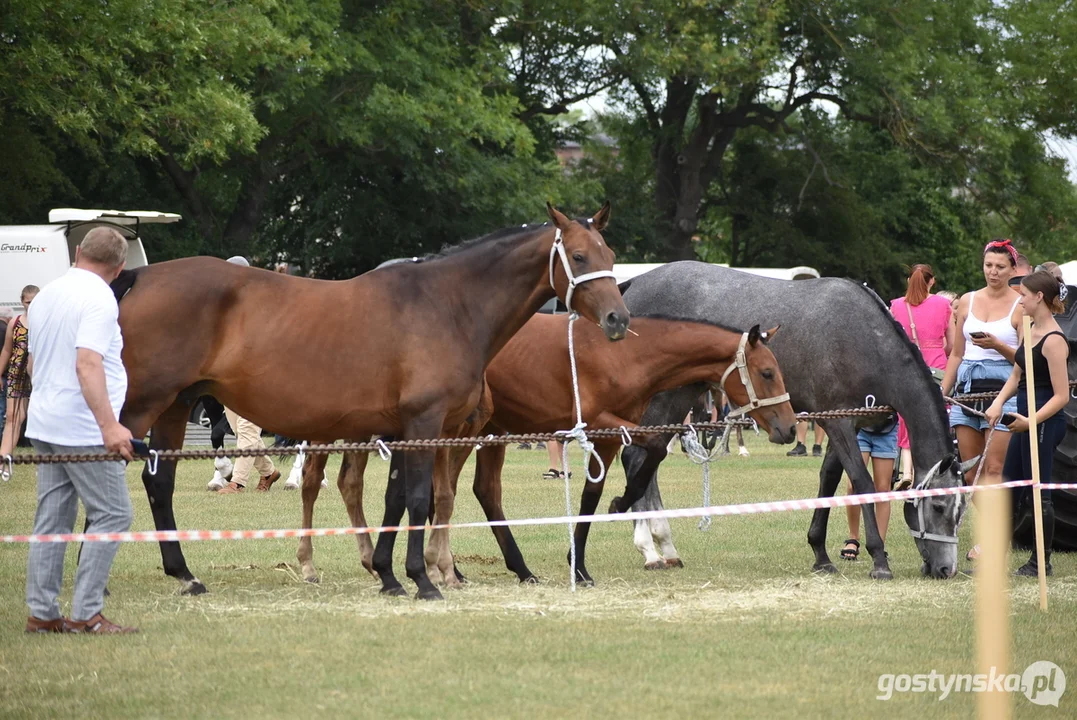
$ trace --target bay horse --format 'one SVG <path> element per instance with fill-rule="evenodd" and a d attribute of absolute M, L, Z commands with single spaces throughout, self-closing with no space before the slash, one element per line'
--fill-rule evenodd
<path fill-rule="evenodd" d="M 485 366 L 536 310 L 555 295 L 601 329 L 608 341 L 624 338 L 630 319 L 611 274 L 614 255 L 601 236 L 610 215 L 608 202 L 594 217 L 572 221 L 547 203 L 550 224 L 509 228 L 447 250 L 425 262 L 394 265 L 344 281 L 315 280 L 234 265 L 215 258 L 188 258 L 143 267 L 117 278 L 112 287 L 118 298 L 129 387 L 120 420 L 139 438 L 152 428 L 152 448 L 181 448 L 190 404 L 206 393 L 263 428 L 316 442 L 363 440 L 373 435 L 393 435 L 405 439 L 437 438 L 444 426 L 459 426 L 479 403 Z M 423 524 L 429 512 L 434 452 L 401 453 L 402 470 L 390 479 L 386 493 L 385 525 L 396 525 L 407 510 L 411 524 Z M 157 530 L 176 529 L 172 505 L 176 463 L 161 461 L 155 476 L 145 467 L 143 477 Z M 442 597 L 425 574 L 422 529 L 409 534 L 405 568 L 423 600 Z M 178 543 L 161 543 L 164 572 L 182 582 L 183 593 L 205 593 L 205 586 L 189 571 Z M 393 534 L 381 534 L 374 560 L 386 594 L 405 594 L 392 572 Z"/>
<path fill-rule="evenodd" d="M 749 406 L 753 396 L 757 401 L 750 414 L 767 430 L 772 443 L 789 443 L 795 438 L 796 419 L 787 400 L 781 371 L 766 344 L 777 329 L 764 333 L 756 325 L 747 332 L 696 320 L 633 316 L 632 325 L 635 335 L 613 346 L 603 342 L 597 328 L 582 322 L 573 327 L 582 416 L 589 430 L 637 426 L 651 396 L 660 391 L 695 382 L 724 389 L 737 404 Z M 491 433 L 546 433 L 573 427 L 576 422 L 569 361 L 566 316 L 538 314 L 530 319 L 486 368 L 486 382 L 489 387 L 489 401 L 468 426 L 457 429 L 455 436 L 475 436 Z M 473 488 L 488 520 L 505 520 L 501 497 L 501 472 L 506 450 L 505 445 L 487 445 L 479 449 Z M 440 457 L 434 483 L 434 523 L 441 524 L 451 520 L 459 475 L 472 447 L 452 447 Z M 461 577 L 451 558 L 447 530 L 433 530 L 426 555 L 428 573 L 453 586 Z M 493 527 L 493 532 L 509 568 L 523 582 L 535 582 L 508 527 Z M 584 584 L 594 584 L 584 559 L 590 522 L 579 522 L 575 529 L 577 579 Z M 585 482 L 579 514 L 592 515 L 602 495 L 604 476 L 597 483 Z M 362 517 L 361 471 L 359 478 L 351 477 L 346 501 L 353 520 Z M 620 438 L 593 439 L 603 466 L 608 469 L 621 446 Z M 656 435 L 634 436 L 634 444 L 648 445 L 669 441 Z M 370 570 L 370 542 L 359 540 L 363 566 Z M 599 476 L 599 464 L 592 459 L 592 476 Z M 350 466 L 365 465 L 365 459 L 349 459 Z M 490 418 L 484 429 L 481 415 Z M 311 478 L 320 477 L 314 467 Z"/>
<path fill-rule="evenodd" d="M 873 395 L 877 404 L 894 406 L 908 424 L 917 486 L 937 488 L 960 486 L 976 458 L 961 464 L 955 457 L 942 396 L 919 352 L 879 297 L 868 288 L 848 280 L 833 278 L 786 281 L 771 279 L 699 262 L 683 261 L 665 265 L 620 285 L 629 311 L 640 314 L 661 313 L 734 324 L 757 320 L 783 326 L 771 347 L 782 366 L 794 410 L 812 412 L 864 406 L 866 395 Z M 964 496 L 945 496 L 905 506 L 905 516 L 923 560 L 922 573 L 939 579 L 953 576 L 957 568 L 957 529 L 967 506 Z M 833 497 L 845 469 L 856 493 L 874 493 L 874 485 L 862 459 L 856 437 L 858 423 L 870 424 L 878 418 L 820 420 L 829 439 L 820 474 L 819 497 Z M 627 447 L 621 456 L 628 480 L 624 498 L 616 499 L 611 509 L 654 510 L 662 508 L 656 473 L 666 451 L 653 445 Z M 642 418 L 644 425 L 680 422 L 705 387 L 699 384 L 656 395 Z M 872 506 L 863 507 L 867 549 L 874 561 L 870 577 L 885 580 L 892 577 Z M 814 571 L 837 572 L 825 549 L 828 509 L 815 510 L 807 538 L 815 556 Z M 651 540 L 660 542 L 664 557 L 678 559 L 666 521 L 650 521 L 650 532 L 641 532 L 637 522 L 636 543 L 649 563 L 656 555 Z"/>

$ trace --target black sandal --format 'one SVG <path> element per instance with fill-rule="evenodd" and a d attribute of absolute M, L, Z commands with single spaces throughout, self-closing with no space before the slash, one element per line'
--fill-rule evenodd
<path fill-rule="evenodd" d="M 845 541 L 845 545 L 855 545 L 854 548 L 843 547 L 840 553 L 840 557 L 845 560 L 854 561 L 858 558 L 860 546 L 860 542 L 856 539 L 850 538 Z"/>
<path fill-rule="evenodd" d="M 560 472 L 553 468 L 550 468 L 548 471 L 544 472 L 542 477 L 546 479 L 556 479 L 561 477 Z"/>

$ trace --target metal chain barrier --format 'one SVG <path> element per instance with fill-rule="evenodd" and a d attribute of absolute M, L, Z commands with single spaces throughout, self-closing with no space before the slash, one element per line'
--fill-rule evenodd
<path fill-rule="evenodd" d="M 535 433 L 488 436 L 480 438 L 440 438 L 393 441 L 343 442 L 305 446 L 304 452 L 309 455 L 360 452 L 416 451 L 433 450 L 444 447 L 476 447 L 566 440 L 566 432 L 554 433 Z M 215 459 L 221 457 L 258 457 L 287 452 L 286 448 L 272 446 L 267 448 L 188 449 L 178 450 L 156 449 L 151 451 L 152 456 L 139 458 L 155 461 L 174 461 L 184 459 Z M 123 457 L 116 453 L 42 455 L 30 453 L 0 457 L 0 477 L 7 480 L 14 465 L 122 461 Z M 589 439 L 621 439 L 626 435 L 683 434 L 689 430 L 683 423 L 630 428 L 591 429 L 586 432 Z M 795 416 L 800 421 L 874 416 L 894 412 L 890 406 L 876 406 L 800 413 Z M 752 420 L 745 418 L 725 421 L 693 423 L 697 430 L 722 430 L 737 425 L 751 428 Z M 980 393 L 943 397 L 948 402 L 959 404 L 963 401 L 991 399 L 998 393 Z M 1077 389 L 1077 380 L 1069 385 Z M 969 407 L 972 412 L 983 415 Z"/>

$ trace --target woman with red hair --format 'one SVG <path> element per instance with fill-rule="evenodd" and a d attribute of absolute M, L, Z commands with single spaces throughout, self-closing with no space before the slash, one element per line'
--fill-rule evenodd
<path fill-rule="evenodd" d="M 941 382 L 953 344 L 952 306 L 948 299 L 931 293 L 936 281 L 932 268 L 925 264 L 917 264 L 912 267 L 907 283 L 906 295 L 892 300 L 890 307 L 892 314 L 919 349 L 924 361 Z M 912 486 L 913 476 L 910 442 L 907 428 L 904 419 L 899 417 L 898 434 L 898 447 L 900 451 L 902 479 L 899 490 Z"/>

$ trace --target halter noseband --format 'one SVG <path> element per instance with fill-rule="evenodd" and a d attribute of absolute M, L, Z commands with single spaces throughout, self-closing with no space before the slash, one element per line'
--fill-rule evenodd
<path fill-rule="evenodd" d="M 735 356 L 735 361 L 728 366 L 718 385 L 724 390 L 725 382 L 734 370 L 738 370 L 743 384 L 748 394 L 750 404 L 735 408 L 727 415 L 727 419 L 736 418 L 762 407 L 779 404 L 788 401 L 790 397 L 789 393 L 769 398 L 759 399 L 749 373 L 746 359 L 745 348 L 748 342 L 748 332 L 743 332 Z"/>
<path fill-rule="evenodd" d="M 557 227 L 554 242 L 550 250 L 549 271 L 550 286 L 556 291 L 554 280 L 555 262 L 555 257 L 559 256 L 568 282 L 565 303 L 566 308 L 570 313 L 574 311 L 572 305 L 572 297 L 576 286 L 588 281 L 606 277 L 615 278 L 615 274 L 610 270 L 595 271 L 576 277 L 573 273 L 568 260 L 562 237 L 562 230 Z"/>

